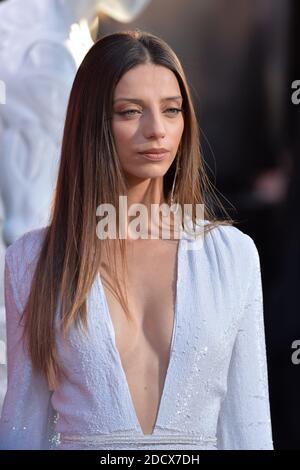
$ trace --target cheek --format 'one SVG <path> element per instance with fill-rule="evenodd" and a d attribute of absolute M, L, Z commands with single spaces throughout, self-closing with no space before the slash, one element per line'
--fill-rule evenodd
<path fill-rule="evenodd" d="M 179 144 L 183 133 L 184 127 L 184 123 L 182 119 L 182 122 L 174 129 L 173 136 L 174 143 Z"/>
<path fill-rule="evenodd" d="M 133 133 L 129 126 L 115 124 L 112 125 L 112 130 L 116 146 L 119 150 L 123 147 L 123 151 L 124 149 L 123 145 L 131 141 L 133 134 Z"/>
<path fill-rule="evenodd" d="M 126 126 L 123 122 L 120 126 L 118 122 L 112 125 L 112 131 L 114 139 L 117 154 L 120 161 L 123 167 L 127 169 L 128 163 L 129 165 L 131 160 L 130 158 L 130 154 L 132 146 L 132 142 L 134 137 L 134 132 L 130 126 Z"/>

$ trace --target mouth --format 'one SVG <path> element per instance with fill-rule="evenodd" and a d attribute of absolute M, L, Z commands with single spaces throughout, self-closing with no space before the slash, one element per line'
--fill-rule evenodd
<path fill-rule="evenodd" d="M 167 158 L 169 152 L 156 153 L 142 153 L 140 152 L 138 153 L 146 159 L 152 161 L 161 161 Z"/>

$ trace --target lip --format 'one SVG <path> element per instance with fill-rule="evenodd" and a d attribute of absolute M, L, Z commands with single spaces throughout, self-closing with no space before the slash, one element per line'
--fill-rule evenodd
<path fill-rule="evenodd" d="M 140 152 L 138 153 L 147 159 L 153 161 L 161 161 L 165 159 L 167 157 L 168 153 L 169 152 L 151 153 L 144 153 Z"/>
<path fill-rule="evenodd" d="M 163 148 L 150 148 L 142 152 L 138 152 L 139 154 L 152 161 L 160 161 L 166 158 L 166 157 L 169 152 L 167 149 Z"/>
<path fill-rule="evenodd" d="M 145 151 L 142 151 L 138 153 L 155 154 L 164 153 L 168 152 L 168 149 L 164 148 L 147 148 L 149 149 L 145 149 Z"/>

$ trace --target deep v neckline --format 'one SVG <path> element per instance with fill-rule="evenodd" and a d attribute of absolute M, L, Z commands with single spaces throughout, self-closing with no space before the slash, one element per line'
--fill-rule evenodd
<path fill-rule="evenodd" d="M 112 335 L 110 338 L 112 344 L 113 352 L 117 359 L 119 370 L 125 387 L 128 400 L 130 404 L 130 411 L 135 423 L 135 425 L 141 435 L 145 437 L 154 435 L 161 420 L 164 407 L 164 401 L 170 387 L 170 378 L 171 370 L 174 360 L 174 347 L 177 331 L 178 317 L 180 310 L 179 308 L 178 310 L 180 289 L 179 286 L 181 263 L 180 264 L 181 254 L 182 237 L 179 237 L 176 253 L 176 285 L 175 300 L 173 308 L 174 315 L 173 316 L 173 324 L 170 347 L 170 352 L 168 366 L 166 371 L 164 383 L 159 403 L 155 422 L 152 433 L 148 434 L 144 433 L 136 413 L 126 374 L 122 364 L 120 354 L 116 345 L 115 331 L 110 313 L 108 304 L 100 273 L 97 273 L 97 279 L 99 287 L 100 288 L 103 301 L 104 311 Z"/>

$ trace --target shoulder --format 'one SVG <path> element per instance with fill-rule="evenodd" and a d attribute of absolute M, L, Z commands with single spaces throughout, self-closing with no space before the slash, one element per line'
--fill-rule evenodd
<path fill-rule="evenodd" d="M 222 300 L 227 299 L 230 305 L 237 309 L 237 314 L 243 310 L 238 307 L 243 305 L 245 297 L 249 287 L 254 282 L 260 282 L 260 263 L 259 254 L 254 240 L 247 234 L 238 228 L 232 225 L 217 225 L 207 232 L 203 246 L 203 252 L 204 256 L 201 260 L 206 267 L 207 271 L 215 292 L 222 292 Z"/>
<path fill-rule="evenodd" d="M 5 264 L 10 273 L 14 290 L 18 297 L 16 300 L 18 301 L 19 305 L 24 306 L 24 302 L 30 286 L 32 278 L 44 238 L 47 232 L 48 226 L 29 231 L 24 234 L 10 245 L 6 250 L 5 255 Z"/>
<path fill-rule="evenodd" d="M 212 245 L 216 251 L 226 253 L 230 256 L 237 256 L 245 261 L 250 260 L 257 256 L 258 253 L 256 245 L 253 239 L 249 235 L 245 233 L 240 229 L 232 225 L 225 225 L 219 224 L 208 231 L 207 235 L 206 242 Z"/>
<path fill-rule="evenodd" d="M 12 263 L 20 261 L 22 265 L 27 261 L 31 262 L 37 255 L 44 239 L 48 226 L 36 229 L 27 232 L 20 237 L 16 240 L 6 249 L 5 256 L 8 261 Z"/>
<path fill-rule="evenodd" d="M 232 225 L 224 225 L 220 224 L 210 228 L 205 235 L 203 246 L 205 254 L 209 261 L 210 266 L 220 272 L 228 272 L 229 277 L 236 276 L 236 281 L 245 281 L 259 264 L 259 254 L 254 240 L 240 229 Z"/>

